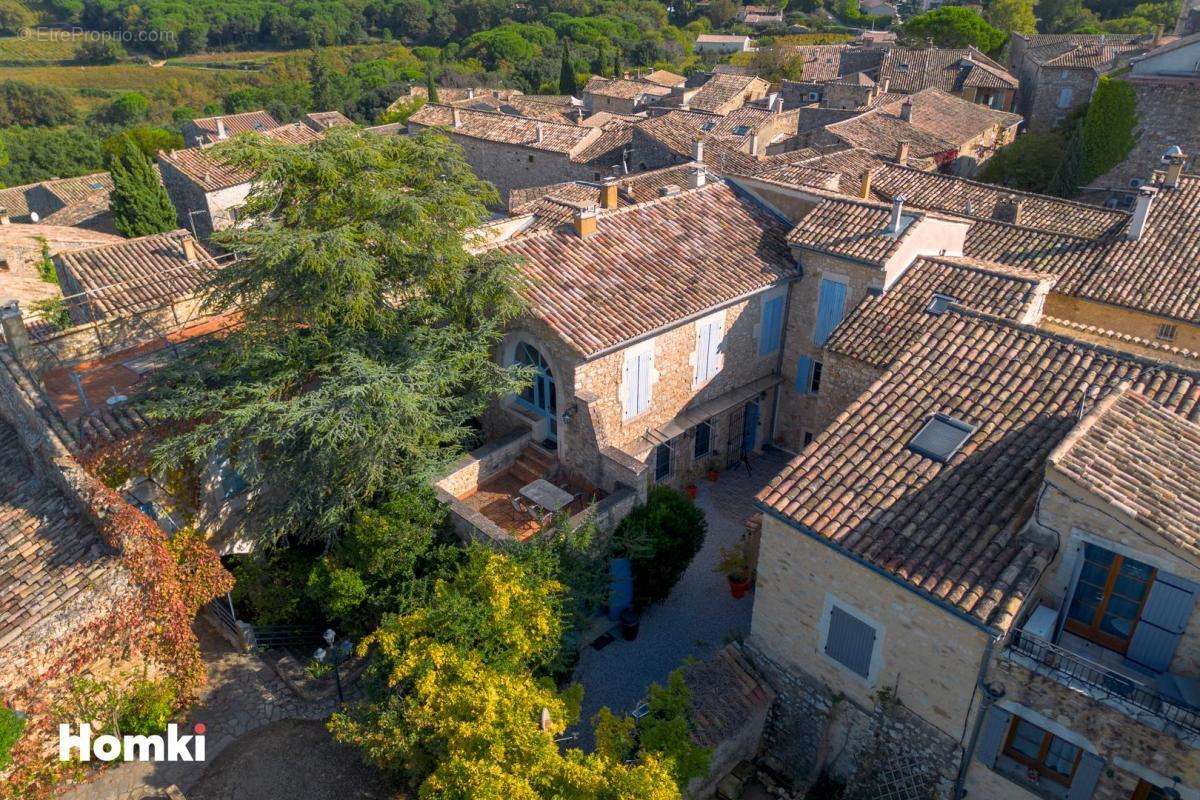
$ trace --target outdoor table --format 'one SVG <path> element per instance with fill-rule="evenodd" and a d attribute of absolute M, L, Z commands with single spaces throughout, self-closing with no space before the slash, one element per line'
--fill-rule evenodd
<path fill-rule="evenodd" d="M 573 499 L 573 495 L 544 479 L 538 479 L 522 487 L 519 492 L 522 496 L 531 501 L 539 507 L 551 512 L 556 512 L 568 505 Z"/>

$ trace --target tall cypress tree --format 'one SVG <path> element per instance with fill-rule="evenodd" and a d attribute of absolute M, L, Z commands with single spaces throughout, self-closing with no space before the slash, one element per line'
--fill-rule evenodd
<path fill-rule="evenodd" d="M 620 47 L 617 47 L 614 56 L 612 77 L 617 78 L 621 78 L 622 58 L 622 51 Z"/>
<path fill-rule="evenodd" d="M 575 72 L 572 65 L 567 41 L 564 39 L 562 46 L 559 89 L 560 94 L 573 96 L 578 93 L 578 86 Z"/>
<path fill-rule="evenodd" d="M 438 103 L 439 101 L 436 85 L 434 81 L 432 64 L 428 64 L 426 68 L 426 78 L 427 100 L 430 103 Z"/>
<path fill-rule="evenodd" d="M 115 227 L 120 234 L 127 237 L 144 236 L 173 230 L 177 227 L 176 212 L 149 159 L 126 133 L 121 147 L 109 157 L 108 167 L 114 184 L 110 197 L 110 207 Z"/>

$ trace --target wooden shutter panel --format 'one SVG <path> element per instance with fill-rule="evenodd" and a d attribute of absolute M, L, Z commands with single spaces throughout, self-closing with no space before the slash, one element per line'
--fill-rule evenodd
<path fill-rule="evenodd" d="M 650 375 L 652 356 L 649 352 L 645 352 L 638 356 L 638 371 L 637 384 L 638 388 L 636 413 L 640 413 L 644 411 L 648 408 L 650 400 Z"/>
<path fill-rule="evenodd" d="M 796 390 L 801 394 L 809 394 L 811 373 L 812 369 L 812 359 L 806 356 L 801 356 L 798 361 L 795 385 Z"/>
<path fill-rule="evenodd" d="M 637 415 L 638 389 L 637 381 L 638 375 L 638 356 L 627 353 L 624 365 L 624 385 L 625 393 L 624 402 L 626 419 Z"/>
<path fill-rule="evenodd" d="M 1194 607 L 1196 585 L 1167 573 L 1158 572 L 1151 586 L 1127 652 L 1127 658 L 1156 672 L 1167 671 Z"/>
<path fill-rule="evenodd" d="M 708 345 L 708 357 L 707 359 L 708 371 L 707 377 L 712 378 L 719 372 L 720 368 L 719 356 L 722 339 L 721 322 L 712 322 L 710 326 Z"/>
<path fill-rule="evenodd" d="M 1095 792 L 1095 788 L 1104 765 L 1104 760 L 1095 754 L 1085 751 L 1081 755 L 1067 795 L 1068 800 L 1090 800 Z"/>
<path fill-rule="evenodd" d="M 992 706 L 987 711 L 982 723 L 975 753 L 977 759 L 988 767 L 993 768 L 1006 738 L 1012 719 L 1012 714 L 996 706 Z"/>
<path fill-rule="evenodd" d="M 697 337 L 695 357 L 696 361 L 696 368 L 694 382 L 699 383 L 708 379 L 710 372 L 710 357 L 712 330 L 711 324 L 703 323 L 697 325 Z"/>
<path fill-rule="evenodd" d="M 825 653 L 864 678 L 869 677 L 871 660 L 876 633 L 873 627 L 836 606 L 832 606 L 825 648 Z"/>
<path fill-rule="evenodd" d="M 818 311 L 816 323 L 814 330 L 814 343 L 819 346 L 823 346 L 842 319 L 846 294 L 846 285 L 832 280 L 822 279 L 820 285 Z"/>
<path fill-rule="evenodd" d="M 760 332 L 760 355 L 766 355 L 778 349 L 780 343 L 783 305 L 783 297 L 779 296 L 764 301 L 762 317 L 762 328 Z"/>

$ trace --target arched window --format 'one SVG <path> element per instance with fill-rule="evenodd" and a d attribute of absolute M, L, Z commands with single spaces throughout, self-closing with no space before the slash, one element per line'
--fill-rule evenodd
<path fill-rule="evenodd" d="M 520 393 L 519 398 L 527 406 L 552 420 L 556 417 L 557 405 L 556 387 L 551 369 L 548 362 L 536 348 L 525 342 L 520 342 L 517 347 L 514 359 L 516 364 L 531 367 L 536 371 L 532 383 Z"/>

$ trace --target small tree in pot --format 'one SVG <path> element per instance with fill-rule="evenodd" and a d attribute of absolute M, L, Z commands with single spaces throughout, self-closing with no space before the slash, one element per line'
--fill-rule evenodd
<path fill-rule="evenodd" d="M 745 596 L 751 584 L 750 570 L 743 542 L 733 547 L 721 549 L 721 558 L 715 570 L 727 576 L 732 596 L 737 599 Z"/>

